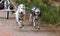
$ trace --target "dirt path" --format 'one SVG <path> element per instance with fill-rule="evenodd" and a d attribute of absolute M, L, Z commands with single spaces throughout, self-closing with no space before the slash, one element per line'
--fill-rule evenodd
<path fill-rule="evenodd" d="M 52 29 L 48 27 L 44 26 L 40 26 L 40 30 L 37 30 L 35 29 L 31 26 L 26 26 L 29 24 L 25 24 L 27 25 L 25 26 L 21 29 L 18 28 L 14 15 L 11 14 L 11 13 L 10 11 L 10 16 L 9 19 L 5 19 L 5 12 L 0 12 L 0 35 L 2 36 L 6 36 L 3 34 L 7 34 L 9 36 L 60 36 L 60 31 L 55 30 L 57 29 Z M 2 30 L 2 31 L 1 32 L 1 30 Z"/>

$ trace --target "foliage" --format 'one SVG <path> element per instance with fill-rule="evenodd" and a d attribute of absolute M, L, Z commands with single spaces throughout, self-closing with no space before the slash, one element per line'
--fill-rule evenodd
<path fill-rule="evenodd" d="M 28 9 L 32 6 L 35 6 L 40 8 L 41 12 L 41 18 L 43 19 L 40 19 L 44 22 L 48 23 L 52 23 L 52 24 L 56 23 L 60 21 L 60 15 L 59 17 L 60 13 L 60 5 L 59 7 L 59 11 L 58 9 L 57 11 L 58 7 L 55 6 L 48 3 L 48 0 L 17 0 L 16 3 L 21 4 L 22 3 L 26 5 L 26 9 Z"/>

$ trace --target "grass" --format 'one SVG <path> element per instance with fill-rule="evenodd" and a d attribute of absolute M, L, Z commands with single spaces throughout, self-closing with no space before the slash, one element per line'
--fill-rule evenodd
<path fill-rule="evenodd" d="M 18 5 L 22 3 L 26 5 L 27 8 L 26 8 L 29 12 L 29 8 L 32 6 L 35 6 L 40 8 L 41 12 L 41 19 L 42 17 L 41 21 L 47 23 L 55 24 L 59 22 L 60 20 L 60 5 L 59 8 L 55 6 L 48 3 L 48 0 L 18 0 L 15 2 L 19 4 Z M 57 9 L 58 9 L 58 10 L 57 11 Z"/>

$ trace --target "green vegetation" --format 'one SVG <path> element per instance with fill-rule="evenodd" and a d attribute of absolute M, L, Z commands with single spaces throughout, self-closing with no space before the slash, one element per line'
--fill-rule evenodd
<path fill-rule="evenodd" d="M 27 8 L 25 9 L 29 9 L 31 6 L 35 6 L 40 8 L 41 12 L 41 18 L 43 19 L 40 19 L 44 22 L 48 23 L 55 24 L 60 21 L 60 6 L 58 7 L 54 6 L 56 5 L 50 5 L 52 4 L 48 3 L 48 0 L 17 0 L 16 3 L 20 4 L 21 3 L 25 4 Z"/>

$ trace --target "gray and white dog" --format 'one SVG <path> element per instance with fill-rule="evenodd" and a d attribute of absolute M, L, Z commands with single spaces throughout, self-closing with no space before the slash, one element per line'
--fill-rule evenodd
<path fill-rule="evenodd" d="M 35 20 L 39 20 L 40 14 L 40 9 L 34 6 L 32 8 L 31 6 L 30 12 L 30 16 L 29 21 L 32 22 L 32 23 L 35 28 L 37 21 Z"/>

